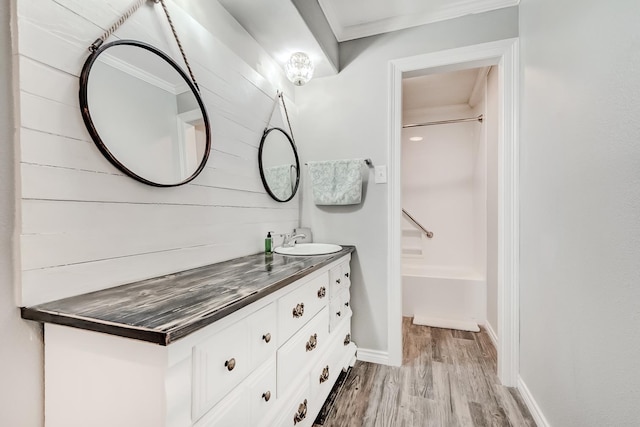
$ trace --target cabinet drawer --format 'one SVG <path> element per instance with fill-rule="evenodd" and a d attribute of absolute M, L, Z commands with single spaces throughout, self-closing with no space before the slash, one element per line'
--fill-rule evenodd
<path fill-rule="evenodd" d="M 325 273 L 311 280 L 299 288 L 284 296 L 278 300 L 278 323 L 279 337 L 278 342 L 280 345 L 287 341 L 290 337 L 326 305 L 328 300 L 328 272 Z"/>
<path fill-rule="evenodd" d="M 250 349 L 251 369 L 255 369 L 276 353 L 278 339 L 277 326 L 277 316 L 276 303 L 274 302 L 263 308 L 257 312 L 249 316 Z"/>
<path fill-rule="evenodd" d="M 340 293 L 343 289 L 348 289 L 351 283 L 350 278 L 350 265 L 348 261 L 346 261 L 334 267 L 330 271 L 330 295 L 332 299 Z"/>
<path fill-rule="evenodd" d="M 328 345 L 328 308 L 325 307 L 284 345 L 278 349 L 277 358 L 277 378 L 278 396 L 283 396 L 291 385 L 302 375 L 306 375 L 311 367 L 313 362 L 320 354 L 324 353 Z"/>
<path fill-rule="evenodd" d="M 312 413 L 318 413 L 331 390 L 341 371 L 341 367 L 339 367 L 339 362 L 343 353 L 342 348 L 332 348 L 325 356 L 320 363 L 314 366 L 310 373 L 310 394 L 312 401 Z"/>
<path fill-rule="evenodd" d="M 243 320 L 215 334 L 193 348 L 193 407 L 192 416 L 195 421 L 219 401 L 247 376 L 250 371 L 249 342 L 249 328 L 247 320 Z"/>
<path fill-rule="evenodd" d="M 310 410 L 310 404 L 309 385 L 307 380 L 299 391 L 294 394 L 290 400 L 283 408 L 282 412 L 283 414 L 279 421 L 275 425 L 282 427 L 308 427 L 312 426 L 314 419 Z"/>
<path fill-rule="evenodd" d="M 244 387 L 238 387 L 214 408 L 199 421 L 193 427 L 249 427 L 249 412 L 246 407 L 246 393 Z"/>
<path fill-rule="evenodd" d="M 348 289 L 344 289 L 337 295 L 331 300 L 330 307 L 330 330 L 333 331 L 343 320 L 351 317 L 350 297 L 350 293 Z"/>
<path fill-rule="evenodd" d="M 264 420 L 266 415 L 277 405 L 276 386 L 276 358 L 275 355 L 266 362 L 258 369 L 250 375 L 246 382 L 248 401 L 248 405 L 250 412 L 250 426 L 258 426 Z"/>
<path fill-rule="evenodd" d="M 331 269 L 329 273 L 330 289 L 330 295 L 332 299 L 336 297 L 339 293 L 342 288 L 342 277 L 343 279 L 342 270 L 342 264 L 339 264 Z"/>
<path fill-rule="evenodd" d="M 341 266 L 342 282 L 341 282 L 344 289 L 348 289 L 350 287 L 351 283 L 351 275 L 350 264 L 348 261 L 341 264 Z"/>
<path fill-rule="evenodd" d="M 339 355 L 338 361 L 342 361 L 345 356 L 347 352 L 352 351 L 349 349 L 355 348 L 355 344 L 352 344 L 351 337 L 351 323 L 349 321 L 341 323 L 332 333 L 330 339 L 331 341 L 331 347 L 330 351 Z M 344 365 L 339 367 L 342 368 L 347 367 Z"/>

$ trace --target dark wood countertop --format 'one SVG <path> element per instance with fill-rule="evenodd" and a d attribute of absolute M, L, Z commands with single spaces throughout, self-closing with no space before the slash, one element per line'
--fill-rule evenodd
<path fill-rule="evenodd" d="M 343 250 L 337 253 L 315 256 L 293 257 L 276 254 L 268 255 L 260 253 L 176 273 L 93 292 L 21 309 L 22 318 L 32 320 L 63 325 L 167 345 L 232 313 L 294 282 L 344 256 L 355 251 L 355 246 L 343 246 Z"/>

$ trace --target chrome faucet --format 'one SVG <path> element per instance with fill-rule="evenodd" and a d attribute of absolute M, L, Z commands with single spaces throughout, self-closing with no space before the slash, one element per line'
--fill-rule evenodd
<path fill-rule="evenodd" d="M 283 242 L 282 246 L 285 247 L 291 247 L 295 246 L 297 237 L 298 238 L 306 238 L 306 235 L 301 233 L 299 234 L 288 233 L 283 235 Z"/>

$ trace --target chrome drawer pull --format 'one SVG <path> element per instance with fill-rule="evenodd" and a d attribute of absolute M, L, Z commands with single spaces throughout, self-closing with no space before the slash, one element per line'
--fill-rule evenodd
<path fill-rule="evenodd" d="M 270 391 L 266 391 L 266 392 L 262 394 L 262 398 L 267 402 L 269 401 L 271 397 L 271 393 Z"/>
<path fill-rule="evenodd" d="M 299 406 L 297 413 L 294 416 L 294 425 L 302 421 L 306 418 L 307 412 L 307 399 L 305 399 Z"/>
<path fill-rule="evenodd" d="M 326 289 L 324 286 L 320 288 L 317 293 L 318 298 L 322 299 L 323 298 L 326 296 Z"/>
<path fill-rule="evenodd" d="M 343 342 L 345 346 L 349 345 L 351 341 L 351 336 L 349 332 L 345 337 L 344 342 Z"/>
<path fill-rule="evenodd" d="M 308 352 L 314 350 L 317 346 L 317 333 L 313 335 L 311 335 L 309 340 L 306 344 L 306 351 Z"/>
<path fill-rule="evenodd" d="M 329 366 L 327 365 L 323 370 L 321 375 L 319 379 L 320 384 L 324 383 L 325 382 L 329 379 Z"/>
<path fill-rule="evenodd" d="M 296 306 L 293 310 L 293 317 L 296 318 L 302 317 L 304 313 L 304 303 L 300 303 L 296 305 Z"/>
<path fill-rule="evenodd" d="M 271 335 L 272 334 L 268 333 L 264 335 L 263 335 L 262 339 L 267 343 L 269 343 L 271 340 Z"/>
<path fill-rule="evenodd" d="M 230 360 L 226 361 L 225 362 L 225 367 L 227 367 L 228 371 L 232 371 L 235 367 L 236 366 L 236 362 L 235 358 L 231 358 Z"/>

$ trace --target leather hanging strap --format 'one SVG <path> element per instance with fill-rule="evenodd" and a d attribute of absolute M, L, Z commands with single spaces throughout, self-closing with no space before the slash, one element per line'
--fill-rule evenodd
<path fill-rule="evenodd" d="M 295 139 L 293 133 L 291 124 L 283 94 L 281 91 L 277 91 L 276 97 L 274 99 L 274 103 L 270 114 L 264 132 L 266 132 L 269 128 L 269 123 L 270 123 L 274 113 L 276 105 L 280 102 L 282 104 L 287 122 L 287 123 L 292 141 L 295 147 Z"/>

